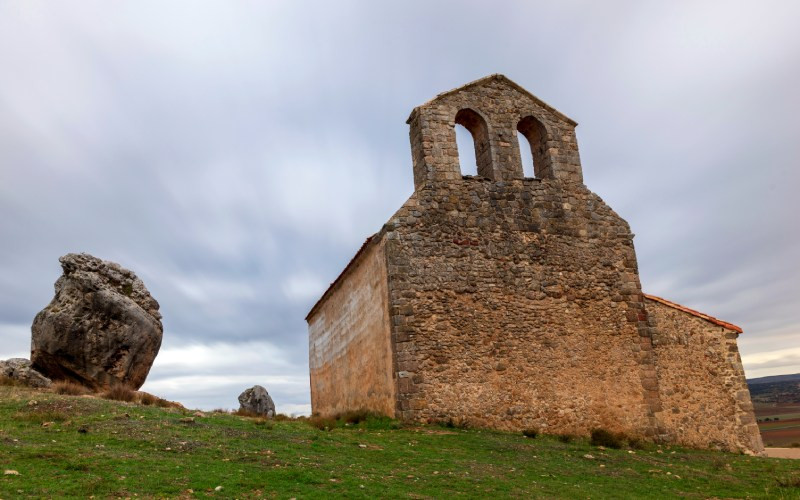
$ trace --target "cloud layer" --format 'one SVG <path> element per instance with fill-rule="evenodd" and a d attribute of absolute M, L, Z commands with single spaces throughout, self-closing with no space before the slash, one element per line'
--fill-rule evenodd
<path fill-rule="evenodd" d="M 739 343 L 749 376 L 800 371 L 800 291 L 800 237 L 797 232 L 800 143 L 796 139 L 800 97 L 800 32 L 794 27 L 800 8 L 788 2 L 577 2 L 561 3 L 403 2 L 390 6 L 367 2 L 310 3 L 190 2 L 80 2 L 67 5 L 14 1 L 0 4 L 0 358 L 28 354 L 32 317 L 51 300 L 60 254 L 83 250 L 135 270 L 162 305 L 165 328 L 164 344 L 145 389 L 204 408 L 235 406 L 237 393 L 256 382 L 266 385 L 284 411 L 308 410 L 306 312 L 367 236 L 377 230 L 413 191 L 406 117 L 412 108 L 441 92 L 491 73 L 502 72 L 577 121 L 586 184 L 629 221 L 634 232 L 644 289 L 745 327 Z"/>

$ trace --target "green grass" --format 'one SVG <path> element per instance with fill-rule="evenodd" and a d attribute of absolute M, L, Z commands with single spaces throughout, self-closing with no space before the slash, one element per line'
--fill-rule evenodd
<path fill-rule="evenodd" d="M 591 446 L 585 437 L 563 442 L 554 436 L 538 435 L 534 440 L 515 433 L 436 427 L 402 428 L 392 421 L 368 419 L 322 431 L 302 421 L 271 421 L 268 426 L 258 419 L 213 412 L 192 420 L 190 411 L 0 386 L 0 470 L 16 470 L 20 475 L 0 475 L 0 498 L 35 497 L 225 497 L 328 498 L 342 496 L 354 498 L 480 498 L 484 497 L 647 498 L 680 497 L 699 498 L 800 498 L 799 462 L 668 447 L 645 446 L 644 450 L 606 449 Z"/>

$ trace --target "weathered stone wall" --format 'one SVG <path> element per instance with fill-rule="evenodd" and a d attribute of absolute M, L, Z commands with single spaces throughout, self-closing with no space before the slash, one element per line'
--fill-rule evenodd
<path fill-rule="evenodd" d="M 390 340 L 386 261 L 383 241 L 373 240 L 366 245 L 325 297 L 308 315 L 312 411 L 328 417 L 349 410 L 366 409 L 393 416 L 395 408 L 395 387 Z"/>
<path fill-rule="evenodd" d="M 643 304 L 632 237 L 627 223 L 584 186 L 573 121 L 507 79 L 496 74 L 442 94 L 412 111 L 409 121 L 416 193 L 387 226 L 387 253 L 398 390 L 398 415 L 413 420 L 455 418 L 498 428 L 538 427 L 550 432 L 584 433 L 597 426 L 650 436 L 660 433 L 658 388 L 646 311 Z M 480 177 L 462 178 L 454 130 L 457 122 L 472 132 Z M 536 179 L 524 179 L 517 132 L 524 134 L 531 143 Z"/>
<path fill-rule="evenodd" d="M 762 452 L 763 448 L 737 346 L 737 332 L 657 301 L 648 299 L 646 303 L 650 318 L 656 328 L 653 339 L 661 399 L 664 410 L 662 418 L 664 425 L 677 443 L 695 447 L 715 447 L 731 451 Z"/>
<path fill-rule="evenodd" d="M 415 421 L 454 419 L 502 429 L 539 428 L 547 432 L 584 434 L 596 426 L 651 437 L 657 428 L 654 410 L 648 403 L 642 381 L 655 379 L 649 337 L 640 336 L 639 322 L 640 290 L 632 239 L 627 223 L 582 185 L 567 186 L 556 179 L 502 181 L 469 178 L 430 184 L 418 191 L 385 227 L 393 330 L 398 381 L 398 416 Z"/>

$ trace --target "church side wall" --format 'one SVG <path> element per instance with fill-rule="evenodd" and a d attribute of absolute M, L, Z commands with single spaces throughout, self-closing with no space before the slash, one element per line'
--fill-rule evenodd
<path fill-rule="evenodd" d="M 583 187 L 565 188 L 556 181 L 520 180 L 500 183 L 469 177 L 461 181 L 434 184 L 416 192 L 415 199 L 388 224 L 387 254 L 398 385 L 398 416 L 411 421 L 453 421 L 508 430 L 533 428 L 552 433 L 588 434 L 595 427 L 656 438 L 657 418 L 650 396 L 655 373 L 649 336 L 643 335 L 639 323 L 646 322 L 631 235 L 627 224 L 595 195 Z"/>
<path fill-rule="evenodd" d="M 323 416 L 332 416 L 346 411 L 364 409 L 394 416 L 395 396 L 388 310 L 387 274 L 384 241 L 380 241 L 368 244 L 337 283 L 335 287 L 312 312 L 307 319 L 309 326 L 309 353 L 312 411 Z"/>
<path fill-rule="evenodd" d="M 736 332 L 667 305 L 648 299 L 646 305 L 651 320 L 656 328 L 653 338 L 654 350 L 659 381 L 659 391 L 663 409 L 662 422 L 676 443 L 696 447 L 714 447 L 731 451 L 762 452 L 763 447 L 738 350 Z"/>

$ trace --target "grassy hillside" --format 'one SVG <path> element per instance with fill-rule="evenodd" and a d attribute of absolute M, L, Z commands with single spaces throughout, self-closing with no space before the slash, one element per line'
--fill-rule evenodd
<path fill-rule="evenodd" d="M 326 498 L 331 496 L 416 498 L 483 497 L 647 498 L 671 496 L 707 497 L 800 498 L 799 462 L 666 447 L 634 450 L 593 448 L 586 440 L 565 441 L 553 436 L 525 437 L 519 434 L 438 427 L 400 428 L 389 420 L 373 420 L 325 432 L 300 421 L 275 422 L 215 413 L 200 417 L 187 410 L 137 405 L 81 396 L 65 396 L 15 387 L 0 387 L 0 471 L 0 498 L 117 496 Z"/>

